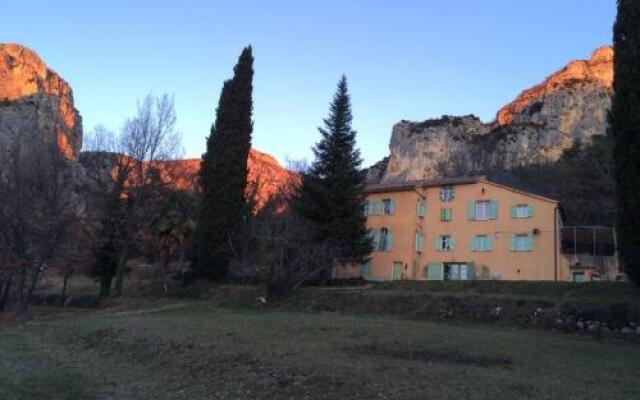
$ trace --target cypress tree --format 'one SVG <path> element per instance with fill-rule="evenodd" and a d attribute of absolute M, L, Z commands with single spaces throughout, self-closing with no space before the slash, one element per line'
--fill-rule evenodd
<path fill-rule="evenodd" d="M 307 172 L 303 174 L 299 192 L 293 197 L 292 206 L 295 212 L 309 222 L 317 240 L 330 242 L 335 250 L 337 262 L 359 262 L 371 252 L 371 242 L 365 225 L 366 219 L 362 213 L 363 191 L 366 176 L 360 167 L 362 162 L 359 151 L 356 147 L 356 132 L 351 128 L 352 115 L 346 77 L 342 76 L 331 104 L 328 118 L 324 119 L 324 127 L 318 127 L 322 138 L 313 149 L 315 159 Z M 327 270 L 320 277 L 321 281 L 329 278 L 331 271 Z"/>
<path fill-rule="evenodd" d="M 242 223 L 245 209 L 245 189 L 247 182 L 247 161 L 250 149 L 253 124 L 252 119 L 253 59 L 251 46 L 244 48 L 234 69 L 234 75 L 232 79 L 225 81 L 221 93 L 214 123 L 207 141 L 207 149 L 202 158 L 200 176 L 202 195 L 195 239 L 196 248 L 193 269 L 195 276 L 218 280 L 226 277 L 232 253 L 230 242 Z"/>
<path fill-rule="evenodd" d="M 614 27 L 614 94 L 610 114 L 610 132 L 615 140 L 614 149 L 614 158 L 616 166 L 616 179 L 618 196 L 617 203 L 618 210 L 617 227 L 620 259 L 630 279 L 640 285 L 640 114 L 640 2 L 636 0 L 617 0 L 617 17 Z"/>

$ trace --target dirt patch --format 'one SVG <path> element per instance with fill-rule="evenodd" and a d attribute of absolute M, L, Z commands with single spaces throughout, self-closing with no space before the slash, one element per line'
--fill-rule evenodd
<path fill-rule="evenodd" d="M 455 349 L 441 348 L 443 349 L 409 349 L 398 343 L 392 344 L 372 344 L 350 347 L 346 350 L 355 356 L 381 356 L 404 360 L 408 360 L 419 361 L 429 363 L 442 363 L 466 365 L 470 365 L 484 367 L 508 367 L 512 365 L 514 361 L 510 358 L 501 356 L 488 356 L 476 354 L 465 353 Z"/>

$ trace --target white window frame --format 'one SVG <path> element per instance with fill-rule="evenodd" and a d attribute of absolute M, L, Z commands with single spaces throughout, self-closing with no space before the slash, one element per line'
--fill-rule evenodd
<path fill-rule="evenodd" d="M 480 201 L 475 201 L 475 220 L 484 221 L 491 219 L 491 207 L 492 209 L 491 201 L 485 200 Z"/>
<path fill-rule="evenodd" d="M 451 240 L 452 236 L 450 235 L 440 235 L 440 243 L 439 247 L 441 251 L 451 251 Z"/>
<path fill-rule="evenodd" d="M 452 186 L 444 186 L 440 188 L 440 200 L 448 202 L 449 201 L 453 201 L 454 197 L 454 187 Z"/>
<path fill-rule="evenodd" d="M 516 207 L 515 214 L 515 218 L 528 218 L 529 216 L 529 205 L 525 204 L 517 204 Z"/>
<path fill-rule="evenodd" d="M 526 252 L 533 251 L 531 250 L 533 249 L 529 250 L 529 242 L 533 239 L 527 234 L 515 234 L 515 238 L 514 247 L 513 251 L 520 252 Z"/>

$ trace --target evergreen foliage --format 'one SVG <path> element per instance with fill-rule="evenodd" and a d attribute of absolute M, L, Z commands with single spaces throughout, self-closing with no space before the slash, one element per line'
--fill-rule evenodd
<path fill-rule="evenodd" d="M 614 93 L 610 115 L 610 133 L 615 140 L 613 153 L 616 166 L 615 172 L 618 196 L 617 200 L 618 212 L 617 224 L 619 249 L 621 261 L 629 278 L 640 285 L 640 87 L 640 2 L 636 0 L 618 0 L 618 13 L 614 28 Z"/>
<path fill-rule="evenodd" d="M 227 275 L 229 264 L 232 254 L 231 242 L 235 234 L 243 222 L 245 207 L 245 191 L 247 183 L 247 161 L 251 145 L 251 138 L 253 126 L 252 118 L 253 62 L 252 50 L 250 46 L 243 50 L 235 67 L 233 78 L 225 82 L 221 93 L 214 123 L 207 141 L 207 149 L 202 158 L 200 177 L 202 196 L 196 234 L 196 248 L 193 269 L 194 276 L 218 280 L 224 279 Z"/>
<path fill-rule="evenodd" d="M 364 200 L 363 191 L 366 176 L 360 167 L 362 162 L 359 151 L 356 147 L 356 132 L 351 128 L 352 116 L 351 107 L 346 78 L 342 76 L 331 104 L 328 118 L 324 119 L 324 127 L 317 128 L 322 137 L 313 150 L 316 158 L 307 172 L 303 174 L 299 190 L 292 202 L 293 210 L 308 222 L 317 241 L 327 241 L 334 246 L 337 262 L 360 262 L 371 252 L 371 242 L 366 229 L 362 205 Z M 327 279 L 331 271 L 327 270 L 322 279 Z"/>

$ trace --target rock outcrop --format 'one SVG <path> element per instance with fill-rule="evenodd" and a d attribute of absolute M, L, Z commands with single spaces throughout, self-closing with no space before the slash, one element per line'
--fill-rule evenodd
<path fill-rule="evenodd" d="M 32 51 L 22 46 L 14 44 L 0 44 L 0 145 L 6 146 L 20 136 L 36 135 L 48 143 L 57 143 L 59 149 L 69 159 L 77 159 L 82 143 L 82 124 L 80 115 L 74 106 L 72 90 L 66 81 L 53 71 Z"/>
<path fill-rule="evenodd" d="M 289 184 L 298 180 L 299 176 L 283 167 L 279 163 L 273 156 L 251 148 L 248 159 L 248 174 L 249 190 L 255 189 L 256 202 L 258 207 L 262 206 L 270 197 L 275 195 L 287 188 Z M 143 170 L 152 166 L 159 172 L 162 181 L 176 189 L 194 193 L 198 188 L 198 176 L 201 165 L 201 158 L 175 160 L 156 161 L 151 164 L 147 162 L 143 163 Z M 135 163 L 134 160 L 122 158 L 125 156 L 106 153 L 84 152 L 79 161 L 89 169 L 95 170 L 96 166 L 102 170 L 103 181 L 112 180 L 117 176 L 117 163 Z M 128 185 L 134 185 L 138 181 L 132 173 Z"/>
<path fill-rule="evenodd" d="M 12 145 L 17 143 L 17 139 L 25 139 L 24 143 L 38 144 L 47 143 L 55 143 L 60 151 L 69 161 L 68 165 L 75 178 L 78 195 L 86 195 L 95 183 L 94 177 L 90 178 L 87 167 L 98 168 L 101 183 L 106 184 L 113 176 L 113 169 L 121 155 L 102 153 L 80 154 L 82 143 L 82 121 L 79 112 L 74 108 L 73 93 L 68 83 L 48 67 L 32 50 L 16 44 L 0 44 L 0 151 L 10 151 Z M 280 166 L 275 158 L 252 148 L 248 161 L 249 169 L 249 180 L 260 180 L 260 187 L 257 194 L 258 205 L 263 204 L 269 196 L 277 193 L 293 179 L 297 179 L 297 175 Z M 195 191 L 200 163 L 200 158 L 159 162 L 155 163 L 163 179 L 177 189 Z"/>
<path fill-rule="evenodd" d="M 378 177 L 383 181 L 398 181 L 414 179 L 429 179 L 446 176 L 476 174 L 498 169 L 509 169 L 519 166 L 555 161 L 577 140 L 588 141 L 592 136 L 606 134 L 606 116 L 612 93 L 613 69 L 613 48 L 604 46 L 594 51 L 589 60 L 572 61 L 564 68 L 548 77 L 544 82 L 524 91 L 513 101 L 499 110 L 495 121 L 485 124 L 473 115 L 457 117 L 450 116 L 419 122 L 401 121 L 394 126 L 390 143 L 390 155 L 385 171 Z"/>

